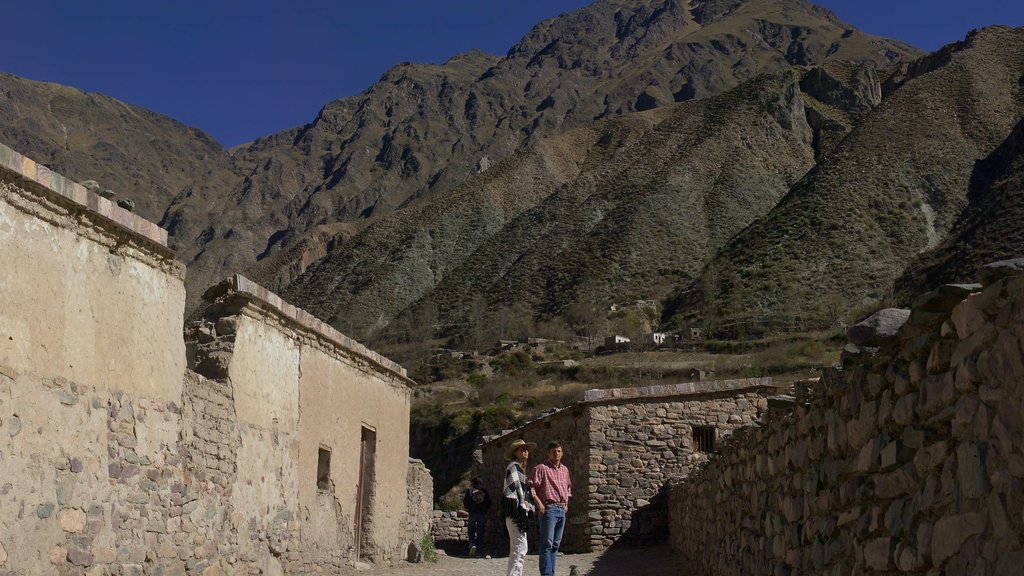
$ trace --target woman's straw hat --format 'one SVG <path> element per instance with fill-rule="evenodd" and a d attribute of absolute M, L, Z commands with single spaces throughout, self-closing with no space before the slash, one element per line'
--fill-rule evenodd
<path fill-rule="evenodd" d="M 515 458 L 514 453 L 521 448 L 525 447 L 531 451 L 538 445 L 532 442 L 528 442 L 523 439 L 515 439 L 510 445 L 505 454 L 505 460 L 514 460 Z"/>

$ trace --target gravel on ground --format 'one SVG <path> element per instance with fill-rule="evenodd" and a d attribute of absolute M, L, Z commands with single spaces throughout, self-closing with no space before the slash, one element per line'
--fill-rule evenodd
<path fill-rule="evenodd" d="M 571 567 L 575 565 L 580 576 L 685 576 L 681 567 L 670 555 L 667 546 L 641 549 L 614 549 L 602 553 L 570 554 L 559 556 L 556 565 L 557 571 L 556 576 L 569 576 Z M 489 559 L 452 556 L 441 556 L 437 563 L 425 562 L 419 564 L 401 563 L 391 566 L 380 566 L 353 573 L 378 576 L 505 576 L 507 556 Z M 530 576 L 538 574 L 538 556 L 531 554 L 526 559 L 524 574 Z"/>

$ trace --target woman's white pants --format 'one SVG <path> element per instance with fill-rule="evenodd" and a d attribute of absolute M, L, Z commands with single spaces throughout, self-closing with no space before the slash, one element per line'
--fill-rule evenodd
<path fill-rule="evenodd" d="M 506 518 L 506 525 L 510 538 L 510 549 L 507 572 L 508 576 L 522 576 L 524 563 L 527 552 L 527 534 L 521 531 L 511 518 Z"/>

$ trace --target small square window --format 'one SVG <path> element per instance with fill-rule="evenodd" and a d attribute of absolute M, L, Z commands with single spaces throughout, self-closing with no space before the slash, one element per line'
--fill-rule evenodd
<path fill-rule="evenodd" d="M 330 489 L 331 482 L 330 479 L 330 467 L 331 453 L 330 449 L 320 447 L 318 451 L 317 478 L 317 489 L 326 491 Z"/>
<path fill-rule="evenodd" d="M 715 452 L 716 430 L 714 427 L 693 427 L 693 438 L 695 447 L 699 452 L 710 453 Z"/>

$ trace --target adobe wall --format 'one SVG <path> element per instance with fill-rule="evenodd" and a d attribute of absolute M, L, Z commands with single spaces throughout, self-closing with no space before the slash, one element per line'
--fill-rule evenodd
<path fill-rule="evenodd" d="M 428 524 L 410 527 L 406 522 L 424 515 L 409 511 L 407 484 L 411 472 L 408 453 L 410 390 L 403 369 L 352 353 L 352 343 L 330 331 L 243 277 L 234 277 L 209 291 L 206 297 L 213 301 L 200 324 L 193 327 L 189 345 L 191 361 L 197 371 L 231 388 L 240 438 L 233 494 L 234 509 L 246 517 L 251 539 L 267 538 L 282 521 L 289 526 L 279 545 L 289 552 L 285 571 L 331 567 L 339 569 L 358 559 L 389 561 L 404 558 L 409 543 L 418 542 Z M 374 481 L 370 486 L 370 509 L 362 524 L 363 540 L 356 542 L 356 509 L 362 429 L 375 431 Z M 318 487 L 318 453 L 323 448 L 331 454 L 329 487 Z M 429 507 L 430 490 L 425 493 L 421 507 Z M 417 485 L 427 481 L 414 474 Z M 411 541 L 411 532 L 421 533 Z"/>
<path fill-rule="evenodd" d="M 0 277 L 0 363 L 20 373 L 35 373 L 72 379 L 83 386 L 110 391 L 118 390 L 164 401 L 181 401 L 181 377 L 185 368 L 184 347 L 180 333 L 184 304 L 184 266 L 173 259 L 158 228 L 93 194 L 0 144 L 0 259 L 5 271 Z M 124 226 L 125 221 L 149 236 Z"/>
<path fill-rule="evenodd" d="M 671 489 L 672 548 L 699 573 L 717 575 L 817 574 L 838 575 L 878 573 L 1010 575 L 1019 573 L 1022 560 L 1024 487 L 1024 276 L 999 279 L 1000 273 L 1015 267 L 1003 265 L 986 273 L 984 290 L 973 286 L 947 286 L 921 297 L 898 332 L 900 313 L 889 310 L 872 319 L 876 327 L 847 347 L 841 370 L 829 371 L 820 383 L 801 392 L 793 409 L 771 414 L 764 426 L 735 432 L 731 444 L 701 471 Z"/>
<path fill-rule="evenodd" d="M 431 485 L 429 471 L 408 461 L 408 388 L 404 370 L 242 278 L 234 278 L 232 312 L 195 328 L 188 348 L 180 330 L 184 309 L 183 267 L 166 247 L 166 232 L 0 145 L 0 260 L 7 270 L 0 284 L 0 574 L 266 574 L 335 572 L 354 563 L 350 501 L 359 456 L 352 454 L 361 423 L 377 427 L 377 488 L 367 556 L 378 561 L 404 558 L 406 545 L 428 530 Z M 332 470 L 336 490 L 316 490 L 316 450 L 323 444 L 335 449 Z"/>
<path fill-rule="evenodd" d="M 401 537 L 402 541 L 414 544 L 417 549 L 421 551 L 420 545 L 424 536 L 431 530 L 433 515 L 432 505 L 433 485 L 432 475 L 422 461 L 410 458 L 406 483 L 407 487 L 407 493 L 405 503 L 406 508 L 401 524 L 403 532 Z"/>
<path fill-rule="evenodd" d="M 0 573 L 37 574 L 123 571 L 127 573 L 206 568 L 215 556 L 234 554 L 238 548 L 222 487 L 194 470 L 183 456 L 180 443 L 184 420 L 197 429 L 195 397 L 185 369 L 185 349 L 180 327 L 184 306 L 183 267 L 166 247 L 166 232 L 0 144 L 0 259 L 6 268 L 0 282 L 0 460 Z"/>

